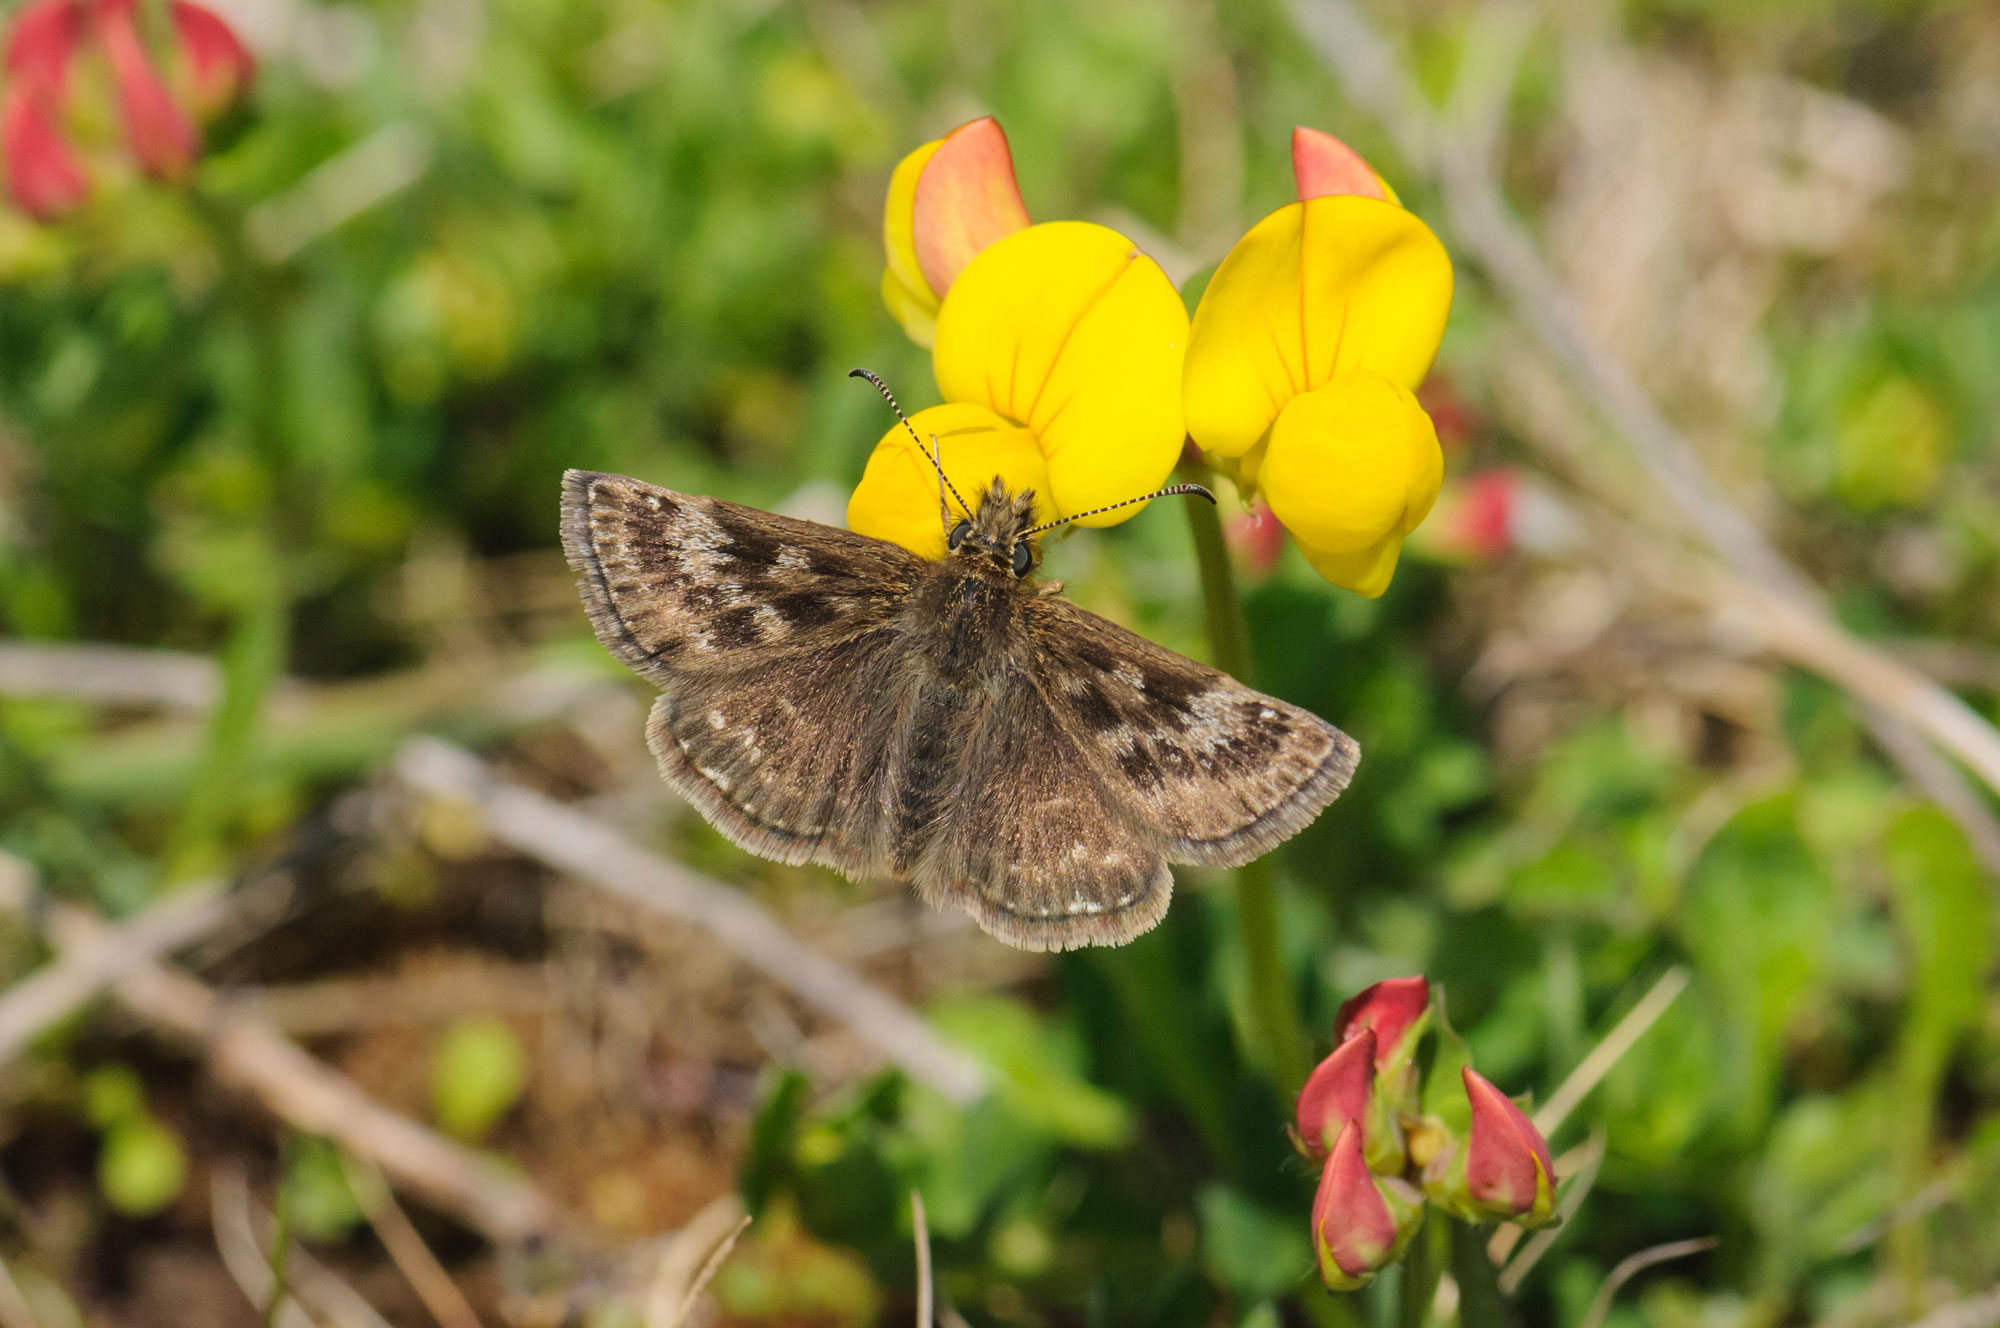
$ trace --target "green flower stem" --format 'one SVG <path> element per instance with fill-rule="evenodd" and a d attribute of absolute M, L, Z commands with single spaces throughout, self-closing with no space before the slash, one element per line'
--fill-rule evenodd
<path fill-rule="evenodd" d="M 1251 1059 L 1262 1062 L 1283 1093 L 1297 1091 L 1309 1071 L 1308 1041 L 1283 961 L 1278 915 L 1277 883 L 1274 860 L 1268 854 L 1236 870 L 1235 886 L 1254 1030 L 1258 1045 Z M 1253 684 L 1248 625 L 1217 509 L 1197 498 L 1184 504 L 1196 556 L 1210 648 L 1216 665 L 1239 680 Z M 1206 472 L 1191 465 L 1183 468 L 1196 483 L 1210 479 Z"/>
<path fill-rule="evenodd" d="M 1433 1209 L 1426 1209 L 1422 1222 L 1404 1257 L 1397 1324 L 1399 1328 L 1426 1328 L 1437 1289 L 1451 1257 L 1452 1219 Z"/>
<path fill-rule="evenodd" d="M 222 693 L 210 720 L 205 747 L 164 857 L 169 882 L 211 873 L 222 866 L 228 834 L 241 807 L 255 755 L 264 702 L 283 672 L 290 608 L 273 575 L 240 610 L 222 653 Z"/>

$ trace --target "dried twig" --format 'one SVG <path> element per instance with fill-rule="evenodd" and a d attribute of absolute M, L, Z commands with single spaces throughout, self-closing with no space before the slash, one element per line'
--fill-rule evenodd
<path fill-rule="evenodd" d="M 30 1040 L 89 1001 L 135 965 L 170 953 L 211 932 L 234 911 L 235 902 L 213 881 L 178 888 L 128 920 L 103 927 L 97 940 L 71 949 L 0 994 L 0 1064 L 11 1060 Z M 17 860 L 0 861 L 0 908 L 21 912 L 33 904 L 29 878 Z"/>
<path fill-rule="evenodd" d="M 1945 689 L 1838 625 L 1824 609 L 1817 589 L 1787 561 L 1710 476 L 1687 437 L 1671 423 L 1628 368 L 1592 328 L 1503 200 L 1484 144 L 1451 134 L 1358 6 L 1350 0 L 1289 0 L 1294 21 L 1355 103 L 1374 114 L 1410 162 L 1436 175 L 1453 232 L 1544 346 L 1677 508 L 1684 522 L 1716 556 L 1783 609 L 1772 648 L 1847 690 L 1866 681 L 1864 716 L 1893 761 L 1964 827 L 1989 869 L 2000 873 L 2000 818 L 1943 762 L 1912 761 L 1896 730 L 1915 730 L 2000 790 L 2000 732 Z"/>
<path fill-rule="evenodd" d="M 199 654 L 136 648 L 105 643 L 65 644 L 19 640 L 0 641 L 0 695 L 15 697 L 51 697 L 115 704 L 154 706 L 200 714 L 212 708 L 220 692 L 220 674 L 212 658 Z"/>
<path fill-rule="evenodd" d="M 481 1322 L 468 1301 L 395 1200 L 379 1169 L 347 1154 L 342 1158 L 345 1177 L 365 1216 L 394 1263 L 441 1328 L 482 1328 Z"/>
<path fill-rule="evenodd" d="M 5 1261 L 0 1259 L 0 1328 L 42 1328 L 33 1309 Z"/>
<path fill-rule="evenodd" d="M 645 1328 L 682 1328 L 701 1292 L 705 1289 L 752 1220 L 733 1190 L 709 1202 L 664 1246 L 648 1289 L 645 1310 Z"/>
<path fill-rule="evenodd" d="M 1629 1256 L 1612 1269 L 1593 1300 L 1583 1320 L 1583 1328 L 1600 1328 L 1608 1315 L 1617 1294 L 1632 1277 L 1652 1266 L 1711 1250 L 1719 1243 L 1715 1237 L 1705 1237 L 1657 1245 Z"/>
<path fill-rule="evenodd" d="M 434 739 L 413 739 L 397 756 L 396 771 L 410 788 L 475 808 L 493 839 L 625 899 L 699 927 L 729 947 L 738 957 L 821 1011 L 837 1019 L 916 1079 L 958 1103 L 970 1102 L 984 1092 L 986 1075 L 978 1064 L 942 1040 L 925 1021 L 894 998 L 794 937 L 746 895 L 638 847 L 606 824 L 497 776 L 472 754 Z"/>
<path fill-rule="evenodd" d="M 1996 1286 L 1982 1294 L 1941 1307 L 1912 1324 L 1909 1328 L 2000 1328 L 2000 1286 Z"/>

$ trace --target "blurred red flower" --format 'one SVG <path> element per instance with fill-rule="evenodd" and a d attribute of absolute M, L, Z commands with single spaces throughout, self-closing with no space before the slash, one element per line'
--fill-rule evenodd
<path fill-rule="evenodd" d="M 200 143 L 195 117 L 211 115 L 243 92 L 253 74 L 253 58 L 223 18 L 190 0 L 169 0 L 164 6 L 164 53 L 180 76 L 178 90 L 162 72 L 142 36 L 137 0 L 31 0 L 16 11 L 4 42 L 5 94 L 0 99 L 0 151 L 4 151 L 7 188 L 17 204 L 34 217 L 48 219 L 80 206 L 90 191 L 84 159 L 66 132 L 65 122 L 77 81 L 72 76 L 79 58 L 100 57 L 109 76 L 127 149 L 146 173 L 160 179 L 177 179 L 195 159 Z"/>

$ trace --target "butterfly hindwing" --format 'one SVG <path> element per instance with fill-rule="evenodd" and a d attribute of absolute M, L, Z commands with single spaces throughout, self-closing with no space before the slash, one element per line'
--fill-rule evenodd
<path fill-rule="evenodd" d="M 1173 883 L 1160 834 L 1137 821 L 1121 800 L 1106 789 L 1093 767 L 1024 674 L 1015 672 L 987 692 L 970 725 L 961 765 L 917 862 L 913 880 L 927 899 L 966 908 L 985 930 L 1022 949 L 1063 950 L 1094 944 L 1118 945 L 1154 927 L 1169 906 Z"/>
<path fill-rule="evenodd" d="M 1028 656 L 1041 696 L 1109 789 L 1164 835 L 1166 852 L 1173 861 L 1216 866 L 1235 866 L 1261 855 L 1308 824 L 1347 786 L 1359 756 L 1353 739 L 1310 712 L 1260 692 L 1056 597 L 1037 597 L 1024 603 L 1027 634 L 1035 644 Z"/>

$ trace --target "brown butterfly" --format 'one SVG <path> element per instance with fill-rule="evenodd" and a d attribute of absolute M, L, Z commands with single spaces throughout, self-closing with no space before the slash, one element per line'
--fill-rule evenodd
<path fill-rule="evenodd" d="M 611 652 L 661 689 L 647 734 L 666 781 L 735 844 L 779 862 L 827 864 L 850 876 L 906 879 L 933 905 L 957 904 L 1000 940 L 1035 951 L 1124 943 L 1154 926 L 1168 909 L 1172 862 L 1228 868 L 1256 858 L 1310 823 L 1346 786 L 1360 754 L 1355 741 L 1317 716 L 1159 646 L 1061 598 L 1032 577 L 1045 527 L 1033 525 L 1033 493 L 1009 493 L 997 477 L 974 511 L 961 500 L 944 559 L 932 563 L 892 542 L 612 475 L 571 470 L 564 478 L 562 539 L 598 637 Z"/>

